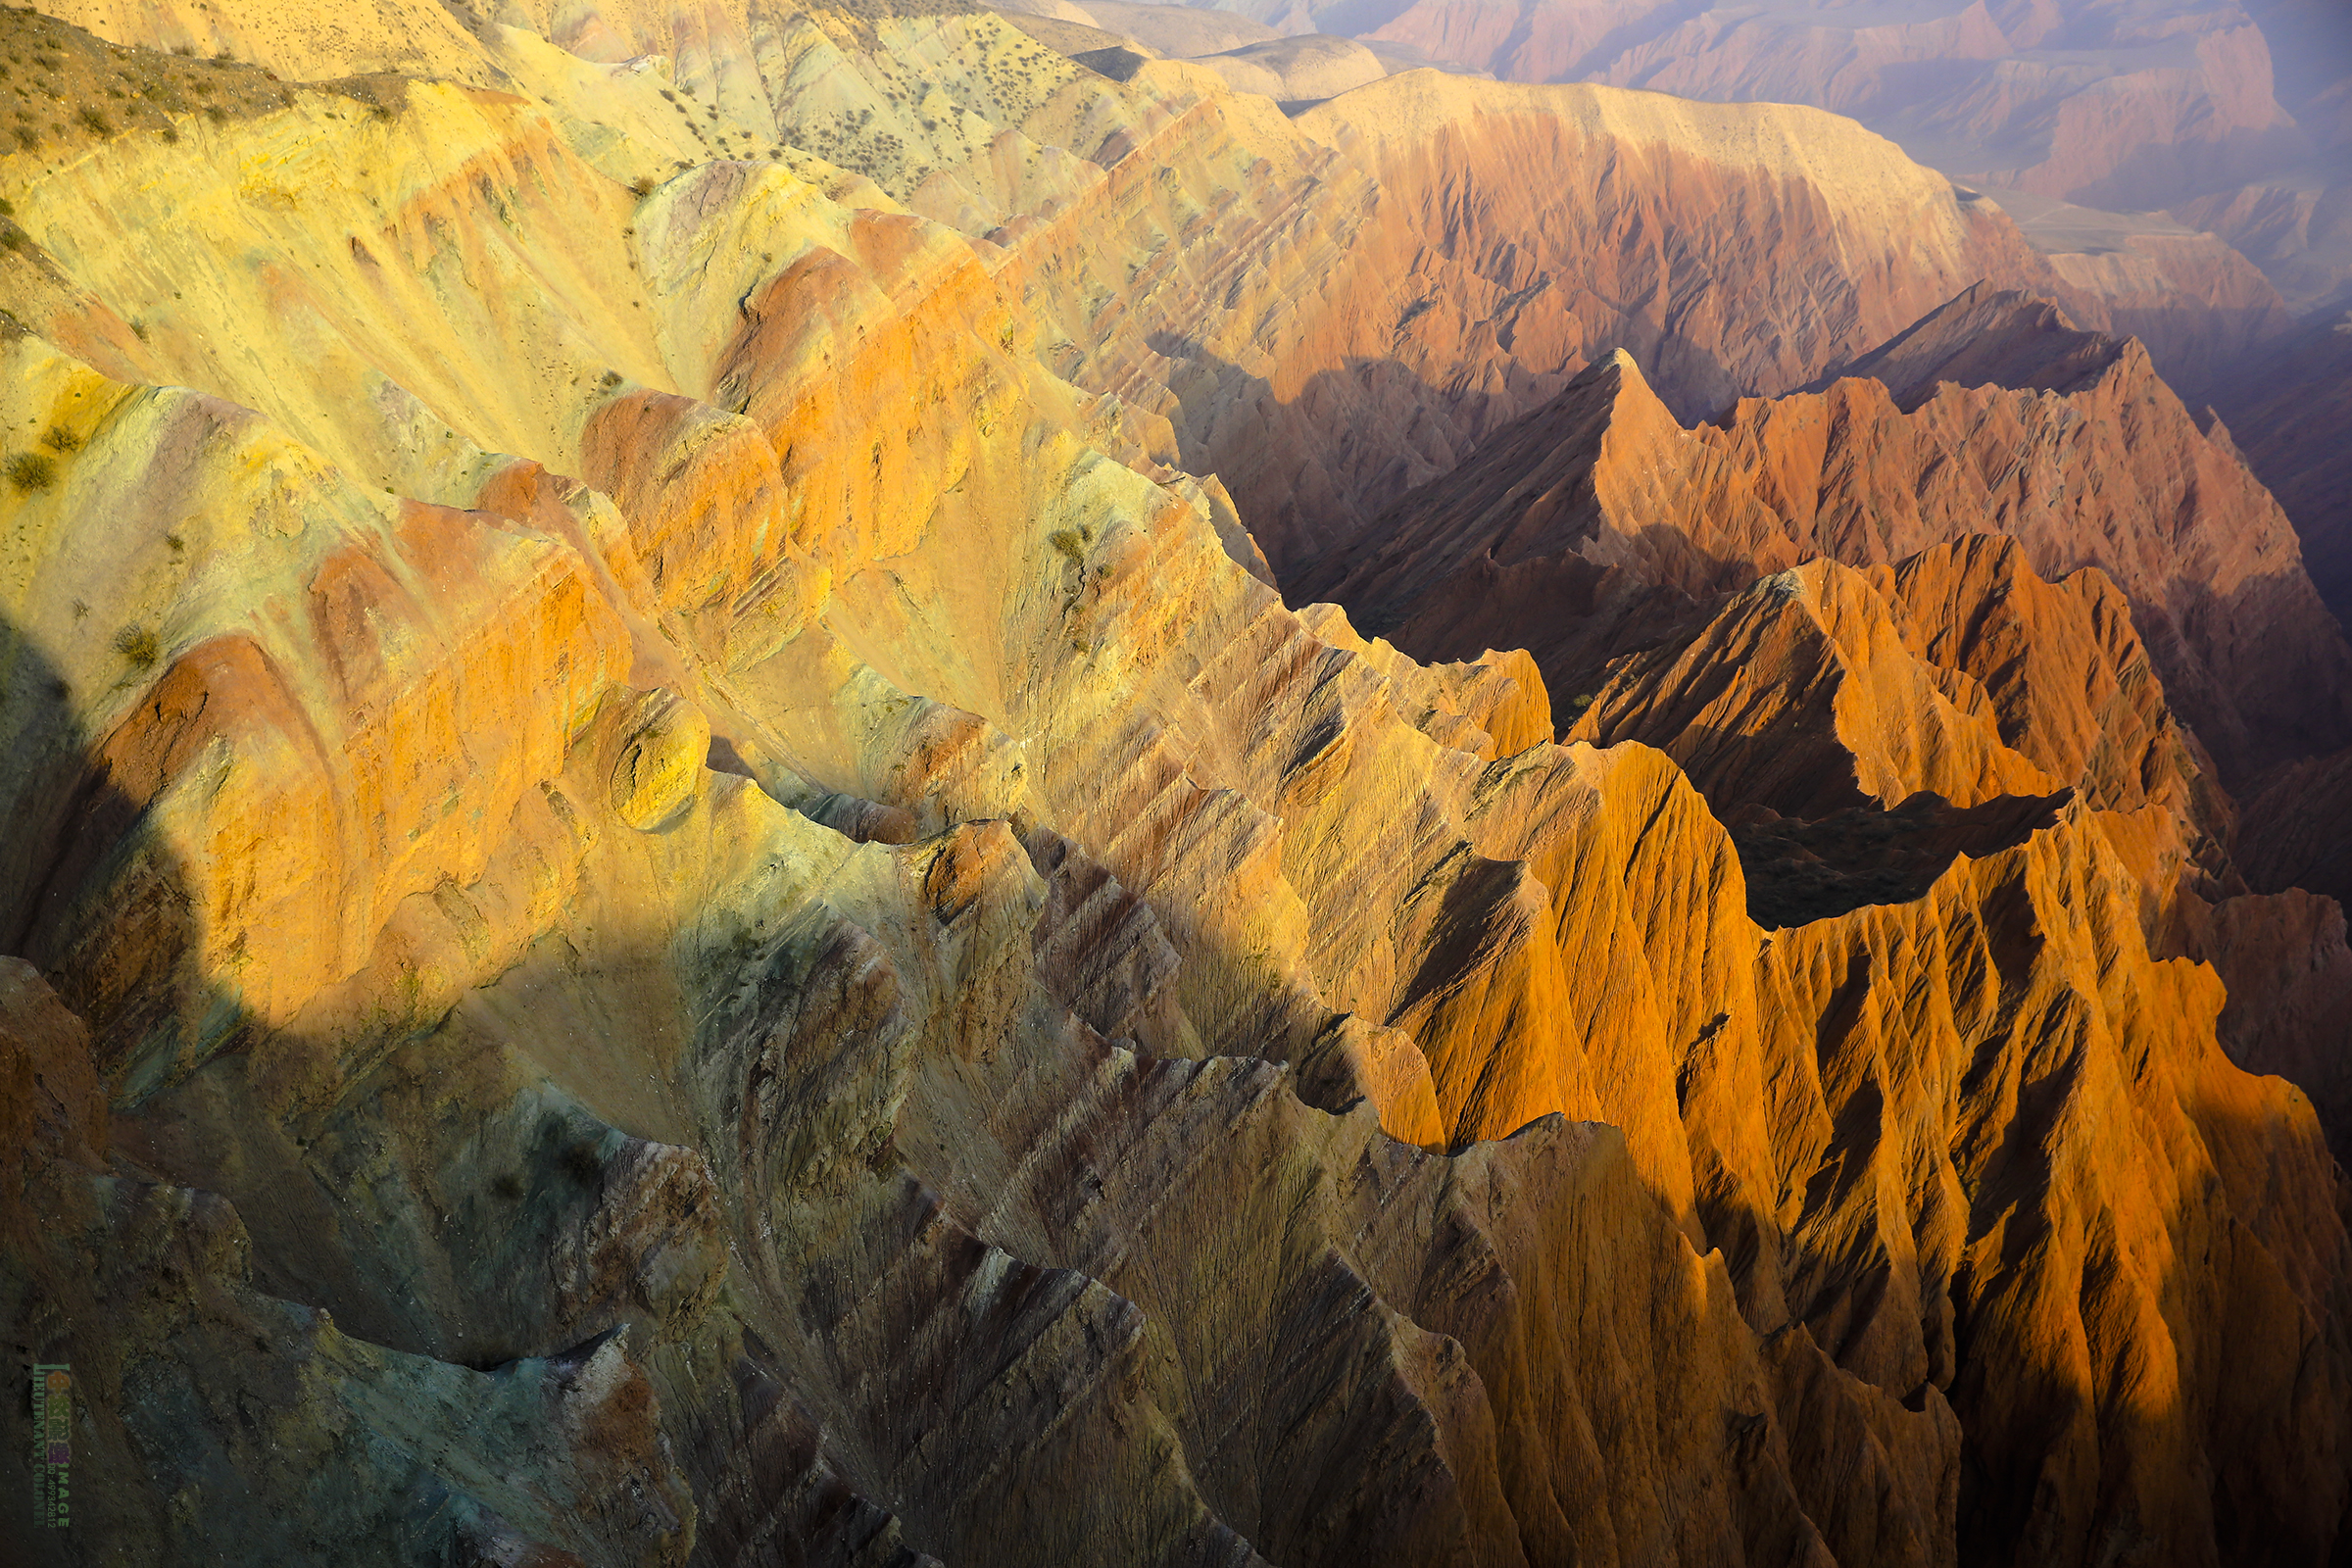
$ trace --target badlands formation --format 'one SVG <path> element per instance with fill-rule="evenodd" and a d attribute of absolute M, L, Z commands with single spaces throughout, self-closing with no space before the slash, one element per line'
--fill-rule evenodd
<path fill-rule="evenodd" d="M 2328 1565 L 2352 1549 L 2352 949 L 2320 872 L 2345 864 L 2352 654 L 2229 424 L 2176 396 L 2118 294 L 2067 273 L 2004 211 L 1825 110 L 1478 80 L 1099 6 L 1000 13 L 955 1 L 49 0 L 0 24 L 0 1325 L 13 1380 L 70 1365 L 71 1523 L 16 1396 L 0 1452 L 0 1538 L 69 1563 Z M 2244 322 L 2190 297 L 2167 329 L 2221 356 Z"/>
<path fill-rule="evenodd" d="M 1524 82 L 1592 80 L 1708 100 L 1805 103 L 1849 115 L 1899 141 L 1915 158 L 2038 212 L 2052 201 L 2072 211 L 2051 228 L 2051 247 L 2083 271 L 2137 271 L 2184 292 L 2213 287 L 2215 266 L 2234 263 L 2239 308 L 2257 305 L 2233 247 L 2255 261 L 2296 310 L 2308 310 L 2352 287 L 2352 13 L 2333 0 L 1798 0 L 1718 4 L 1702 0 L 1242 0 L 1231 8 L 1293 34 L 1323 28 Z M 2116 222 L 2115 215 L 2169 210 L 2176 221 Z"/>

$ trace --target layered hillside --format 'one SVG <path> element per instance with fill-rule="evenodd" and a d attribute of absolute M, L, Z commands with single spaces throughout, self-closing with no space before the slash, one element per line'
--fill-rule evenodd
<path fill-rule="evenodd" d="M 1867 348 L 1964 284 L 2015 232 L 1827 117 L 1700 108 L 1390 77 L 1295 121 L 1177 62 L 1097 73 L 961 8 L 292 9 L 254 4 L 76 10 L 115 42 L 12 12 L 32 142 L 3 156 L 0 839 L 0 1327 L 15 1364 L 74 1368 L 73 1561 L 1663 1564 L 2328 1560 L 2352 1502 L 2352 1238 L 2310 1099 L 2228 1060 L 2217 971 L 2149 945 L 2154 858 L 2201 853 L 2116 820 L 2202 821 L 2201 761 L 2096 583 L 2044 584 L 1994 552 L 1861 583 L 1924 626 L 2002 585 L 2069 629 L 2053 642 L 1988 612 L 1955 643 L 1872 645 L 1942 672 L 1914 690 L 2016 820 L 1986 821 L 1901 897 L 1767 929 L 1703 768 L 1647 744 L 1560 744 L 1540 648 L 1431 662 L 1276 595 L 1245 521 L 1298 563 L 1624 338 L 1686 369 L 1690 396 L 1793 385 Z M 2149 400 L 2061 331 L 2038 399 Z M 22 1427 L 0 1448 L 12 1541 L 32 1489 Z M 1426 449 L 1399 467 L 1350 410 L 1389 411 Z M 1589 172 L 1531 207 L 1528 157 Z M 2042 701 L 2080 677 L 2113 682 L 2087 713 Z M 1747 317 L 1708 277 L 1765 277 Z M 71 86 L 103 121 L 42 118 Z M 2180 641 L 2218 671 L 2237 644 Z"/>
<path fill-rule="evenodd" d="M 2051 579 L 2095 565 L 2121 589 L 2174 703 L 2230 777 L 2339 745 L 2352 724 L 2352 652 L 2303 571 L 2294 529 L 2219 430 L 2201 430 L 2134 343 L 2078 330 L 2048 303 L 1976 287 L 1850 365 L 1837 380 L 1787 398 L 1743 400 L 1718 423 L 1685 429 L 1659 402 L 1629 356 L 1590 371 L 1550 406 L 1489 442 L 1476 462 L 1400 501 L 1358 551 L 1330 558 L 1299 588 L 1349 606 L 1368 627 L 1434 658 L 1490 646 L 1528 646 L 1555 689 L 1590 694 L 1605 664 L 1713 596 L 1819 555 L 1862 567 L 1890 563 L 1939 541 L 1992 530 L 2019 540 L 2035 571 Z"/>
<path fill-rule="evenodd" d="M 2004 0 L 1991 4 L 1937 0 L 1892 6 L 1803 0 L 1761 6 L 1658 0 L 1247 0 L 1227 8 L 1290 32 L 1338 31 L 1520 82 L 1597 81 L 1710 101 L 1804 103 L 1848 115 L 1899 142 L 1913 158 L 1998 193 L 2139 214 L 2159 209 L 2251 258 L 2296 312 L 2328 302 L 2352 282 L 2352 19 L 2330 0 Z M 2094 274 L 2102 248 L 2061 253 Z M 2187 375 L 2191 359 L 2166 365 Z"/>
<path fill-rule="evenodd" d="M 598 168 L 632 182 L 712 156 L 808 162 L 866 176 L 909 210 L 1014 250 L 1026 270 L 1021 303 L 1047 365 L 1171 425 L 1154 454 L 1223 478 L 1275 568 L 1353 540 L 1373 514 L 1621 346 L 1639 356 L 1671 408 L 1695 419 L 1746 394 L 1783 392 L 1836 368 L 1980 279 L 2062 296 L 2094 328 L 2125 315 L 2181 364 L 2217 364 L 2278 325 L 2238 288 L 2137 273 L 2072 285 L 2002 212 L 1845 120 L 1771 105 L 1714 106 L 1591 87 L 1512 88 L 1415 72 L 1378 81 L 1293 119 L 1198 63 L 1148 59 L 1092 35 L 1051 47 L 962 1 L 925 5 L 903 45 L 882 48 L 870 21 L 831 8 L 733 0 L 721 6 L 518 10 L 574 55 L 515 26 L 423 27 L 395 50 L 366 28 L 299 27 L 273 8 L 208 10 L 201 40 L 171 14 L 86 7 L 86 21 L 122 42 L 207 49 L 219 42 L 284 74 L 413 66 L 430 38 L 434 73 L 546 101 Z M 331 68 L 306 38 L 342 40 Z"/>
<path fill-rule="evenodd" d="M 1652 743 L 1672 754 L 1734 832 L 1758 919 L 1790 923 L 1869 903 L 1917 897 L 1942 865 L 2035 819 L 2062 791 L 2105 811 L 2116 849 L 2144 884 L 2143 928 L 2157 951 L 2213 960 L 2232 982 L 2223 1036 L 2238 1059 L 2312 1086 L 2342 1148 L 2352 1129 L 2339 1089 L 2352 978 L 2331 898 L 2343 898 L 2344 639 L 2303 571 L 2293 531 L 2217 423 L 2200 429 L 2131 344 L 2073 329 L 2049 304 L 1978 288 L 1853 364 L 1838 381 L 1786 399 L 1744 401 L 1719 422 L 1686 430 L 1650 393 L 1629 356 L 1598 368 L 1382 517 L 1363 546 L 1328 559 L 1302 590 L 1340 600 L 1369 628 L 1427 658 L 1496 645 L 1530 649 L 1577 740 Z"/>

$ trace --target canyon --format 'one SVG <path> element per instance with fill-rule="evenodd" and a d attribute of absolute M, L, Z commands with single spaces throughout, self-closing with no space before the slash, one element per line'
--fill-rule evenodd
<path fill-rule="evenodd" d="M 0 1326 L 15 1376 L 72 1368 L 73 1562 L 946 1564 L 2328 1564 L 2352 1543 L 2352 968 L 2340 900 L 2352 674 L 2327 553 L 2271 492 L 2334 456 L 2311 397 L 2229 423 L 2167 379 L 2279 338 L 2257 295 L 2065 266 L 2001 205 L 1829 109 L 1484 78 L 1284 37 L 1362 17 L 1177 18 L 1116 4 L 1002 13 L 957 1 L 49 1 L 0 18 Z M 8 1540 L 28 1540 L 41 1455 L 16 1404 L 0 1467 Z"/>

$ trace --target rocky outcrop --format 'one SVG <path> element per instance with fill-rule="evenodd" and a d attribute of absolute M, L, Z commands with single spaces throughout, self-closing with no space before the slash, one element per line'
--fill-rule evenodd
<path fill-rule="evenodd" d="M 2352 949 L 2347 948 L 2341 900 L 2290 889 L 2278 894 L 2243 896 L 2220 902 L 2192 937 L 2194 955 L 2212 963 L 2230 993 L 2219 1030 L 2231 1058 L 2251 1071 L 2278 1075 L 2308 1095 L 2340 1164 L 2352 1146 L 2352 1053 L 2346 1050 L 2345 1016 L 2352 1007 Z"/>
<path fill-rule="evenodd" d="M 1976 288 L 1848 367 L 1837 381 L 1787 399 L 1743 401 L 1718 423 L 1687 431 L 1663 410 L 1628 358 L 1590 373 L 1547 409 L 1489 444 L 1476 462 L 1401 502 L 1364 546 L 1318 568 L 1299 588 L 1349 605 L 1368 627 L 1431 658 L 1525 640 L 1555 689 L 1591 694 L 1608 658 L 1650 640 L 1706 597 L 1818 555 L 1860 566 L 1887 564 L 1936 541 L 1993 530 L 2017 539 L 2035 573 L 2050 579 L 2095 565 L 2120 588 L 2172 701 L 2229 775 L 2331 745 L 2344 728 L 2344 641 L 2302 573 L 2293 529 L 2223 436 L 2203 434 L 2133 345 L 2075 330 L 2052 306 Z M 1584 612 L 1546 616 L 1548 601 Z"/>
<path fill-rule="evenodd" d="M 1602 745 L 1640 739 L 1668 751 L 1719 811 L 1750 803 L 1790 814 L 1814 814 L 1875 800 L 1892 808 L 1925 791 L 1965 808 L 2002 797 L 2053 795 L 2059 781 L 2002 743 L 1981 689 L 1947 680 L 1912 651 L 1896 613 L 1861 575 L 1825 560 L 1768 577 L 1732 599 L 1692 641 L 1676 651 L 1671 643 L 1627 661 L 1577 720 L 1571 736 Z"/>
<path fill-rule="evenodd" d="M 1287 350 L 1229 341 L 1225 333 L 1183 326 L 1168 380 L 1182 399 L 1186 459 L 1222 473 L 1279 572 L 1348 542 L 1370 513 L 1557 391 L 1575 370 L 1622 346 L 1652 366 L 1664 397 L 1688 415 L 1712 410 L 1743 391 L 1779 391 L 1808 379 L 1980 277 L 2032 274 L 2035 265 L 2011 228 L 1847 122 L 1756 106 L 1722 110 L 1596 89 L 1496 87 L 1422 72 L 1392 77 L 1300 116 L 1298 127 L 1368 171 L 1379 193 L 1334 272 L 1316 270 L 1315 296 L 1283 312 L 1298 324 Z M 1798 253 L 1839 258 L 1827 269 L 1788 264 Z M 1743 331 L 1734 318 L 1772 323 L 1767 332 Z M 1709 284 L 1737 274 L 1738 291 Z"/>

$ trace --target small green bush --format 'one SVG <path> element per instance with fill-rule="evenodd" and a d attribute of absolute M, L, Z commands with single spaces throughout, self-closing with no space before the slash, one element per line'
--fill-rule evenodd
<path fill-rule="evenodd" d="M 74 117 L 82 126 L 97 135 L 108 136 L 113 134 L 114 126 L 105 114 L 93 106 L 83 106 Z"/>
<path fill-rule="evenodd" d="M 153 630 L 144 626 L 130 625 L 120 629 L 114 640 L 115 650 L 134 668 L 142 670 L 153 666 L 159 659 L 162 651 L 159 639 Z"/>
<path fill-rule="evenodd" d="M 23 453 L 11 456 L 5 466 L 7 477 L 19 492 L 46 491 L 55 481 L 56 473 L 54 462 L 49 457 L 35 453 Z"/>
<path fill-rule="evenodd" d="M 82 444 L 82 437 L 61 424 L 52 424 L 41 437 L 41 444 L 58 453 L 68 453 L 78 449 Z"/>

